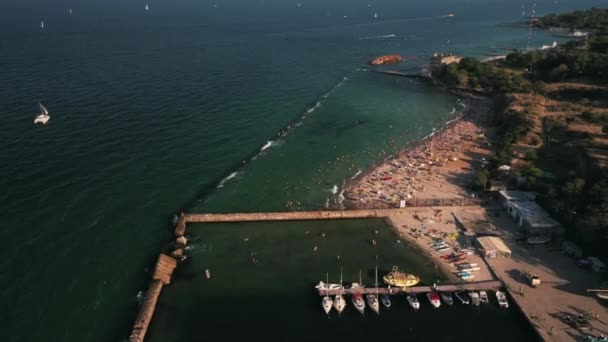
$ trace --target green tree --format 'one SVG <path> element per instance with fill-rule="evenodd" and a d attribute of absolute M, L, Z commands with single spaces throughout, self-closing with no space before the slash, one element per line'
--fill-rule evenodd
<path fill-rule="evenodd" d="M 480 170 L 475 176 L 473 182 L 473 186 L 478 189 L 482 189 L 485 190 L 488 182 L 489 180 L 489 173 L 488 171 L 484 169 L 485 170 Z"/>

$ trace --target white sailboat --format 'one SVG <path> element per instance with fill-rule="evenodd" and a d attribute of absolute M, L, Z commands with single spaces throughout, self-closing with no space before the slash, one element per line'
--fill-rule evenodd
<path fill-rule="evenodd" d="M 41 26 L 39 27 L 44 28 L 44 23 L 41 19 Z"/>
<path fill-rule="evenodd" d="M 72 10 L 70 7 L 69 12 L 70 16 L 72 14 Z"/>
<path fill-rule="evenodd" d="M 375 13 L 374 16 L 375 19 L 378 19 L 378 13 Z"/>
<path fill-rule="evenodd" d="M 322 301 L 322 306 L 325 312 L 325 313 L 329 315 L 329 311 L 330 312 L 333 305 L 333 301 L 331 297 L 329 296 L 327 292 Z M 326 279 L 328 283 L 328 273 L 326 273 Z"/>
<path fill-rule="evenodd" d="M 353 304 L 357 310 L 358 311 L 362 314 L 364 313 L 365 307 L 365 301 L 364 301 L 360 292 L 353 293 L 352 298 L 352 300 Z M 361 284 L 361 272 L 360 270 L 359 278 L 360 282 L 358 283 L 353 283 L 352 285 L 352 289 L 355 290 L 359 288 L 363 288 Z"/>
<path fill-rule="evenodd" d="M 342 313 L 346 305 L 346 302 L 343 296 L 342 275 L 342 268 L 340 271 L 340 286 L 341 284 L 340 290 L 340 294 L 336 295 L 333 303 L 335 310 L 340 314 Z"/>
<path fill-rule="evenodd" d="M 376 274 L 375 282 L 376 294 L 368 294 L 366 295 L 366 299 L 367 303 L 372 310 L 378 314 L 379 314 L 379 306 L 380 308 L 378 297 L 378 291 L 377 270 L 377 266 L 376 269 Z"/>
<path fill-rule="evenodd" d="M 145 10 L 148 11 L 149 9 L 149 7 L 147 3 L 145 6 Z"/>
<path fill-rule="evenodd" d="M 36 124 L 45 124 L 50 120 L 50 116 L 47 109 L 40 103 L 39 102 L 40 112 L 33 122 Z"/>

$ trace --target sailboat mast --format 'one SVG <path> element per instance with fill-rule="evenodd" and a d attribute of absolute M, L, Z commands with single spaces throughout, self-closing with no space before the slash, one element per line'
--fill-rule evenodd
<path fill-rule="evenodd" d="M 376 293 L 376 297 L 378 297 L 378 275 L 377 266 L 376 264 L 375 275 L 375 283 Z"/>

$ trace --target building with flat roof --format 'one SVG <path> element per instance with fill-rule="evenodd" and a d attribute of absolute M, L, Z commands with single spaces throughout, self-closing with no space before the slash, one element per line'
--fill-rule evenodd
<path fill-rule="evenodd" d="M 486 258 L 511 258 L 511 250 L 507 247 L 502 239 L 498 237 L 490 236 L 486 236 L 484 237 L 480 237 L 476 240 L 483 253 Z"/>
<path fill-rule="evenodd" d="M 535 201 L 536 193 L 532 192 L 514 191 L 500 191 L 500 196 L 502 204 L 509 214 L 514 218 L 518 225 L 530 235 L 553 235 L 557 233 L 561 233 L 562 229 L 561 225 L 556 221 L 539 205 Z"/>

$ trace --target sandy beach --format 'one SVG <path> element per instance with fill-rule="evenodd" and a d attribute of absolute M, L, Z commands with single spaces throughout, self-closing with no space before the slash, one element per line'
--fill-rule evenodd
<path fill-rule="evenodd" d="M 492 155 L 491 145 L 488 140 L 488 132 L 484 124 L 489 116 L 490 106 L 489 100 L 482 99 L 468 101 L 460 116 L 430 137 L 415 146 L 409 146 L 391 158 L 346 185 L 344 195 L 346 208 L 383 208 L 398 207 L 401 200 L 471 197 L 466 188 L 470 185 L 476 169 Z"/>

